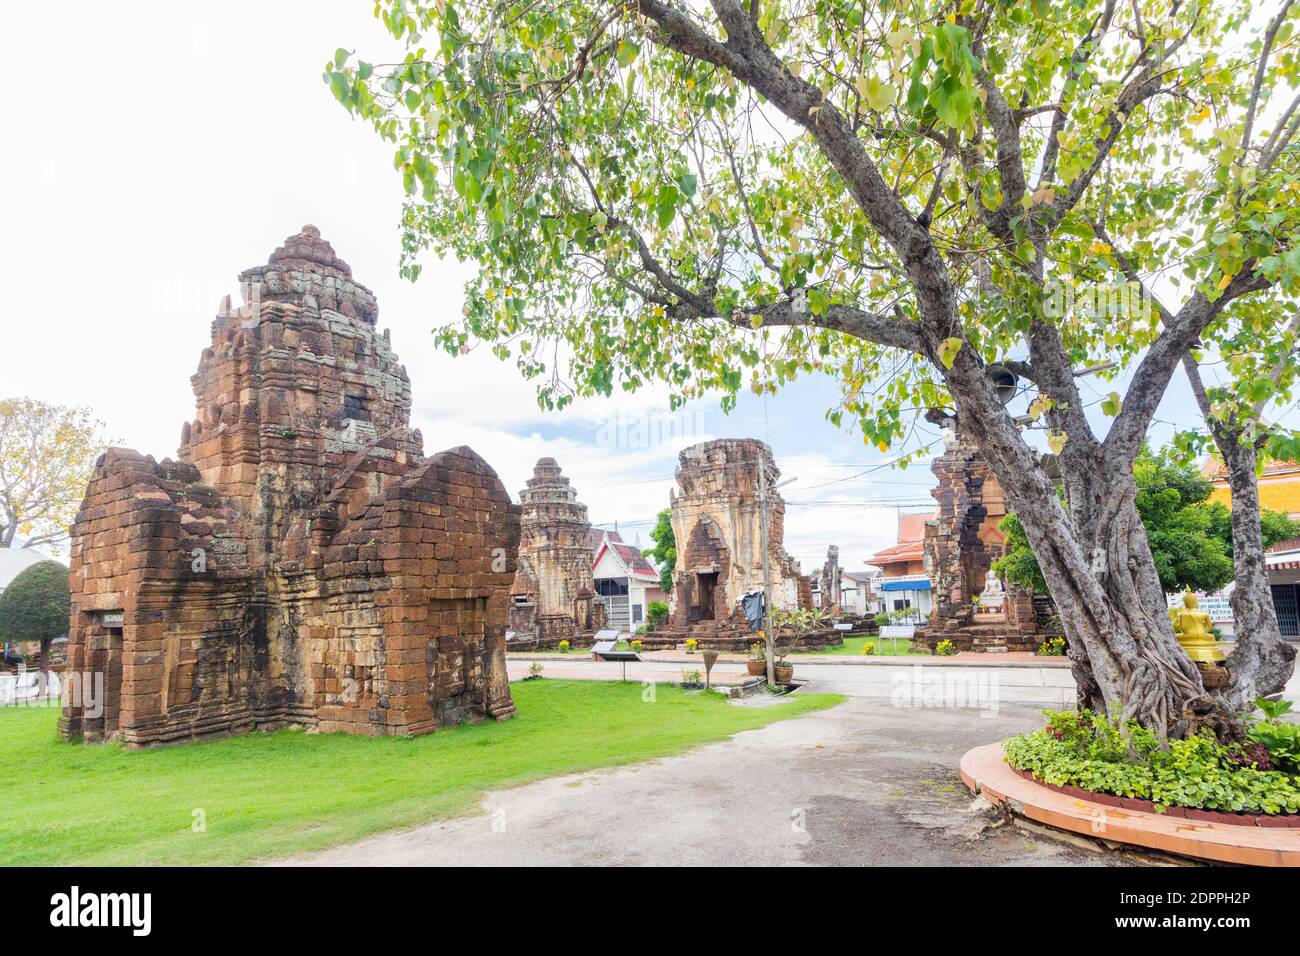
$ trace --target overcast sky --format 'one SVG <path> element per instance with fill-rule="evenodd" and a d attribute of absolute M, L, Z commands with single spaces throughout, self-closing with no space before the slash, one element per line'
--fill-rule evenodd
<path fill-rule="evenodd" d="M 786 548 L 810 570 L 838 543 L 845 568 L 860 569 L 867 555 L 894 542 L 898 509 L 926 508 L 933 479 L 925 464 L 903 470 L 876 467 L 888 458 L 823 419 L 839 393 L 830 381 L 806 380 L 764 403 L 747 394 L 729 417 L 713 401 L 697 403 L 675 421 L 689 433 L 650 447 L 606 447 L 610 420 L 670 416 L 662 390 L 582 404 L 561 414 L 539 412 L 533 386 L 485 352 L 454 359 L 434 349 L 429 331 L 460 311 L 467 265 L 430 261 L 415 285 L 397 277 L 401 183 L 391 166 L 391 149 L 337 104 L 320 78 L 325 62 L 339 45 L 380 61 L 393 46 L 367 0 L 228 1 L 216 5 L 168 2 L 4 4 L 0 34 L 10 38 L 8 75 L 25 79 L 8 101 L 8 147 L 0 152 L 3 216 L 0 244 L 6 292 L 0 393 L 92 407 L 121 443 L 157 457 L 174 456 L 182 422 L 194 416 L 191 380 L 222 295 L 238 300 L 236 274 L 265 260 L 282 239 L 312 222 L 379 299 L 380 318 L 413 381 L 415 424 L 423 430 L 426 452 L 468 443 L 490 462 L 516 496 L 538 456 L 553 455 L 572 480 L 596 523 L 619 523 L 626 539 L 647 541 L 649 522 L 667 502 L 678 450 L 716 436 L 768 439 L 784 476 L 799 479 L 787 489 Z M 1190 396 L 1180 376 L 1160 410 L 1156 438 L 1192 421 Z M 915 442 L 931 443 L 938 435 L 921 421 Z M 1085 386 L 1091 401 L 1115 386 Z"/>

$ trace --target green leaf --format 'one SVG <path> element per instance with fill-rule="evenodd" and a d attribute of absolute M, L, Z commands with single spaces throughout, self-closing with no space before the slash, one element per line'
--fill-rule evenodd
<path fill-rule="evenodd" d="M 1122 399 L 1118 392 L 1112 391 L 1104 398 L 1100 404 L 1101 409 L 1106 416 L 1113 417 L 1119 415 L 1122 408 Z"/>
<path fill-rule="evenodd" d="M 955 362 L 956 357 L 965 340 L 960 337 L 949 337 L 940 345 L 939 352 L 939 359 L 946 369 L 951 369 Z"/>
<path fill-rule="evenodd" d="M 639 47 L 635 44 L 625 39 L 619 41 L 616 51 L 616 57 L 620 66 L 625 67 L 634 62 L 639 52 Z"/>
<path fill-rule="evenodd" d="M 875 111 L 884 111 L 893 105 L 897 99 L 897 90 L 891 85 L 881 81 L 876 75 L 866 78 L 859 76 L 855 81 L 855 87 L 867 104 L 869 108 Z"/>
<path fill-rule="evenodd" d="M 677 206 L 680 196 L 679 190 L 674 185 L 666 184 L 660 186 L 657 194 L 655 207 L 658 225 L 662 229 L 666 229 L 672 222 L 676 214 Z"/>

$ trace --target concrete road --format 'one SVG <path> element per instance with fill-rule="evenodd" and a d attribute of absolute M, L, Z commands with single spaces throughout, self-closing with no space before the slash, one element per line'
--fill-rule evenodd
<path fill-rule="evenodd" d="M 880 865 L 1123 865 L 1128 859 L 1083 849 L 1021 830 L 969 795 L 955 770 L 961 755 L 970 747 L 1042 725 L 1037 707 L 1004 705 L 994 717 L 975 709 L 905 707 L 858 696 L 831 710 L 778 723 L 673 757 L 613 770 L 560 777 L 486 795 L 482 814 L 384 835 L 284 862 L 314 865 Z M 781 706 L 767 697 L 734 706 Z"/>

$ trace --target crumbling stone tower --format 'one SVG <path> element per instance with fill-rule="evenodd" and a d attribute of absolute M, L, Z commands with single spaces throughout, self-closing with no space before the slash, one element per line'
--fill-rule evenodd
<path fill-rule="evenodd" d="M 972 599 L 981 595 L 991 564 L 1005 554 L 1005 534 L 997 527 L 1007 512 L 1007 502 L 999 483 L 974 441 L 958 428 L 946 429 L 945 452 L 933 460 L 931 467 L 939 483 L 930 492 L 939 505 L 935 519 L 927 522 L 923 546 L 927 570 L 933 584 L 933 604 L 926 629 L 917 636 L 931 648 L 942 640 L 950 640 L 958 650 L 994 652 L 1035 650 L 1041 639 L 1033 596 L 1019 585 L 1007 584 L 1003 608 L 990 614 L 977 609 Z"/>
<path fill-rule="evenodd" d="M 602 626 L 603 610 L 596 601 L 592 569 L 594 554 L 589 542 L 591 527 L 585 507 L 553 458 L 540 458 L 520 497 L 522 509 L 518 569 L 512 591 L 511 626 L 514 630 L 533 631 L 541 644 L 555 644 L 561 640 L 580 641 Z"/>
<path fill-rule="evenodd" d="M 759 499 L 759 468 L 767 468 L 769 563 L 775 608 L 792 608 L 811 604 L 811 584 L 783 548 L 784 501 L 774 489 L 780 474 L 768 445 L 755 439 L 724 439 L 694 445 L 680 452 L 676 478 L 678 490 L 671 498 L 671 522 L 678 545 L 673 591 L 676 601 L 669 631 L 710 640 L 712 646 L 721 646 L 715 638 L 728 636 L 742 645 L 749 632 L 739 601 L 746 593 L 764 588 Z"/>
<path fill-rule="evenodd" d="M 829 545 L 827 553 L 827 559 L 822 568 L 819 575 L 819 585 L 821 605 L 822 610 L 838 612 L 841 608 L 842 570 L 839 561 L 839 548 L 835 545 Z"/>
<path fill-rule="evenodd" d="M 60 727 L 66 737 L 142 745 L 293 723 L 365 734 L 417 734 L 448 723 L 513 714 L 504 661 L 504 629 L 519 532 L 519 512 L 492 469 L 464 446 L 424 458 L 420 433 L 409 426 L 410 390 L 407 374 L 376 327 L 377 302 L 314 227 L 306 226 L 260 265 L 240 275 L 246 303 L 237 310 L 224 302 L 193 380 L 198 415 L 182 427 L 179 461 L 157 462 L 134 451 L 112 448 L 99 460 L 72 533 L 69 675 L 103 674 L 105 706 L 69 694 Z"/>

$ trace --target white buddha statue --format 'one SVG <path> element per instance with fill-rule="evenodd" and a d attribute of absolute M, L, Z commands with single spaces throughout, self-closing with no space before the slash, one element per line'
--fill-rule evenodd
<path fill-rule="evenodd" d="M 980 595 L 979 601 L 981 608 L 1003 608 L 1005 597 L 1003 584 L 992 569 L 986 571 L 986 582 L 983 590 Z"/>

